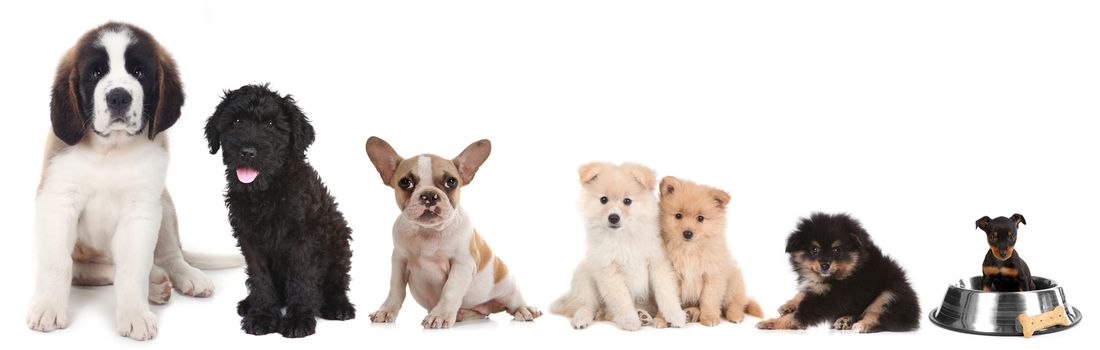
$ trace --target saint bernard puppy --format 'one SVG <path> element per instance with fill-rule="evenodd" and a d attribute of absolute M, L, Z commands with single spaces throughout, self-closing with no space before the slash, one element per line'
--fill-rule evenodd
<path fill-rule="evenodd" d="M 151 339 L 157 334 L 156 317 L 150 310 L 149 303 L 163 304 L 170 298 L 172 286 L 182 294 L 199 297 L 211 296 L 215 286 L 198 268 L 226 268 L 243 264 L 241 256 L 209 256 L 182 252 L 180 244 L 175 209 L 165 187 L 168 153 L 165 131 L 179 118 L 184 97 L 175 62 L 148 32 L 129 24 L 107 23 L 86 33 L 61 59 L 51 93 L 52 134 L 48 137 L 43 168 L 36 199 L 36 235 L 37 257 L 36 290 L 27 319 L 30 329 L 47 332 L 68 326 L 67 307 L 71 285 L 115 285 L 118 333 L 137 340 Z"/>

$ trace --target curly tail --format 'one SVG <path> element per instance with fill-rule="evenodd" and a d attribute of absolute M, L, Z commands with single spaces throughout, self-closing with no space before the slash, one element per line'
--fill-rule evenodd
<path fill-rule="evenodd" d="M 242 255 L 236 254 L 220 255 L 182 251 L 183 257 L 186 262 L 196 268 L 204 270 L 235 268 L 245 265 L 245 261 Z"/>

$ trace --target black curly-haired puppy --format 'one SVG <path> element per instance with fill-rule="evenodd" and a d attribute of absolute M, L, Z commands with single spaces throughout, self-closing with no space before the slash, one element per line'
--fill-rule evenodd
<path fill-rule="evenodd" d="M 780 317 L 759 322 L 756 327 L 763 329 L 801 329 L 824 322 L 832 322 L 833 328 L 864 333 L 883 331 L 910 331 L 919 328 L 920 310 L 918 297 L 911 287 L 904 271 L 896 262 L 882 253 L 858 221 L 845 214 L 832 215 L 815 213 L 809 218 L 803 218 L 788 239 L 786 250 L 793 269 L 798 275 L 799 293 L 779 308 Z"/>
<path fill-rule="evenodd" d="M 282 96 L 263 85 L 249 85 L 227 93 L 208 121 L 204 131 L 213 155 L 222 147 L 228 187 L 225 197 L 231 225 L 247 264 L 249 295 L 238 304 L 238 314 L 243 317 L 240 325 L 245 332 L 256 335 L 278 332 L 287 337 L 303 337 L 314 334 L 317 314 L 326 319 L 345 320 L 355 318 L 355 309 L 347 297 L 351 252 L 349 243 L 351 230 L 316 171 L 306 162 L 305 151 L 314 140 L 314 130 L 291 96 Z"/>

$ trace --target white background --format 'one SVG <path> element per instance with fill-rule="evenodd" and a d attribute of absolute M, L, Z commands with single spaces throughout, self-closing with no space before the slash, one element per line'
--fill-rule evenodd
<path fill-rule="evenodd" d="M 442 346 L 472 349 L 601 347 L 628 348 L 848 347 L 873 348 L 1080 346 L 1093 339 L 1100 305 L 1094 299 L 1098 199 L 1097 127 L 1100 108 L 1100 10 L 1096 2 L 951 1 L 780 1 L 738 2 L 562 1 L 394 2 L 329 5 L 315 2 L 8 2 L 0 13 L 4 160 L 2 260 L 6 276 L 0 295 L 0 337 L 6 344 L 38 347 L 275 348 L 333 346 L 361 348 Z M 399 211 L 362 150 L 368 135 L 383 136 L 405 157 L 429 151 L 450 158 L 473 140 L 490 138 L 495 150 L 462 198 L 479 231 L 512 269 L 529 302 L 544 309 L 568 288 L 571 272 L 583 253 L 583 233 L 576 207 L 578 165 L 592 160 L 635 161 L 654 167 L 660 176 L 676 175 L 731 191 L 730 247 L 745 271 L 749 292 L 760 300 L 770 317 L 795 289 L 782 247 L 797 218 L 813 211 L 848 212 L 861 219 L 878 244 L 907 268 L 926 314 L 938 305 L 949 282 L 978 273 L 986 245 L 973 223 L 978 217 L 1023 214 L 1028 220 L 1017 246 L 1035 274 L 1061 281 L 1071 302 L 1087 316 L 1077 329 L 1032 339 L 979 337 L 942 330 L 925 319 L 920 332 L 853 336 L 820 328 L 802 332 L 763 332 L 747 324 L 627 333 L 607 323 L 576 332 L 562 316 L 548 315 L 531 324 L 513 323 L 504 315 L 443 331 L 424 332 L 418 324 L 426 312 L 409 297 L 396 325 L 372 326 L 366 316 L 383 301 L 387 290 L 391 222 Z M 320 321 L 315 335 L 300 341 L 241 333 L 234 304 L 246 294 L 241 269 L 210 272 L 218 287 L 210 300 L 174 295 L 169 305 L 153 308 L 161 323 L 158 338 L 143 344 L 115 334 L 113 288 L 74 288 L 68 329 L 44 335 L 27 329 L 25 315 L 33 288 L 33 201 L 48 122 L 49 90 L 57 60 L 85 31 L 108 20 L 128 21 L 150 30 L 177 59 L 188 97 L 180 120 L 172 130 L 172 160 L 168 180 L 179 210 L 184 248 L 199 252 L 235 253 L 221 193 L 225 182 L 220 157 L 207 154 L 201 128 L 225 89 L 265 82 L 298 98 L 319 135 L 309 154 L 354 229 L 351 299 L 358 307 L 358 319 L 345 322 Z"/>

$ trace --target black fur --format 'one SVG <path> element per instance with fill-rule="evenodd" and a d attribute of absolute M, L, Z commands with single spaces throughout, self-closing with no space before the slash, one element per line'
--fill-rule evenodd
<path fill-rule="evenodd" d="M 303 337 L 314 333 L 317 314 L 326 319 L 345 320 L 355 318 L 355 308 L 347 298 L 351 252 L 349 243 L 351 230 L 316 171 L 306 162 L 305 151 L 315 138 L 313 128 L 290 96 L 281 96 L 266 86 L 250 85 L 227 93 L 208 121 L 205 132 L 212 155 L 221 147 L 228 185 L 226 197 L 230 223 L 247 264 L 249 295 L 237 305 L 242 328 L 247 333 L 259 335 L 277 331 L 286 337 Z M 261 174 L 251 183 L 242 183 L 235 172 L 238 167 L 253 167 Z M 242 157 L 241 150 L 245 147 L 255 148 L 255 158 Z M 287 313 L 281 315 L 284 306 Z"/>
<path fill-rule="evenodd" d="M 983 262 L 982 289 L 986 291 L 1004 292 L 1031 291 L 1036 289 L 1029 267 L 1014 246 L 1017 240 L 1019 224 L 1026 224 L 1025 218 L 1020 214 L 1014 214 L 1011 218 L 1001 217 L 992 220 L 987 216 L 981 218 L 976 221 L 976 228 L 980 229 L 985 232 L 989 246 Z"/>
<path fill-rule="evenodd" d="M 828 290 L 821 294 L 808 292 L 794 312 L 794 317 L 801 325 L 814 325 L 824 322 L 832 322 L 842 317 L 851 316 L 853 324 L 861 320 L 863 313 L 874 300 L 885 291 L 893 292 L 894 298 L 879 319 L 879 325 L 869 331 L 911 331 L 919 328 L 921 316 L 918 297 L 911 287 L 904 271 L 896 262 L 882 253 L 858 221 L 845 214 L 831 215 L 815 212 L 810 218 L 803 218 L 794 232 L 790 234 L 786 250 L 790 255 L 790 261 L 801 285 L 819 280 Z M 845 276 L 837 275 L 823 278 L 801 267 L 798 252 L 808 261 L 851 266 L 851 272 Z M 814 241 L 821 247 L 816 255 L 811 254 Z M 838 241 L 842 244 L 832 251 L 832 243 Z"/>

